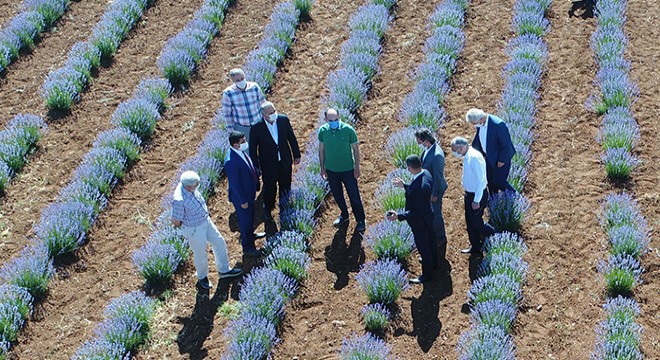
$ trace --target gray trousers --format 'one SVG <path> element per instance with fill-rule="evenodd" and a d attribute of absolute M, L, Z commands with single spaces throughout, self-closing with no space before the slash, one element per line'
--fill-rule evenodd
<path fill-rule="evenodd" d="M 246 140 L 249 144 L 249 138 L 250 134 L 251 126 L 246 126 L 239 124 L 234 123 L 234 130 L 242 132 L 245 134 Z"/>

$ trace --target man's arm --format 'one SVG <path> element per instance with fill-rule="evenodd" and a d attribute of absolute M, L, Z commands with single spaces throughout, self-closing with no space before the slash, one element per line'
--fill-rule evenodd
<path fill-rule="evenodd" d="M 233 194 L 237 195 L 240 205 L 247 204 L 247 200 L 244 194 L 244 186 L 242 182 L 236 166 L 233 161 L 229 161 L 225 167 L 225 171 L 227 175 L 228 182 L 232 187 L 234 189 Z M 242 159 L 237 161 L 243 161 Z"/>
<path fill-rule="evenodd" d="M 250 128 L 249 141 L 249 155 L 252 162 L 256 169 L 260 169 L 260 164 L 258 160 L 258 156 L 259 138 L 257 127 L 256 125 Z"/>
<path fill-rule="evenodd" d="M 475 191 L 475 195 L 474 202 L 479 204 L 482 198 L 484 189 L 487 187 L 486 172 L 485 166 L 482 165 L 477 159 L 473 158 L 469 164 L 475 177 L 478 179 L 478 186 Z"/>
<path fill-rule="evenodd" d="M 233 130 L 234 124 L 232 110 L 232 106 L 230 96 L 225 92 L 227 91 L 223 92 L 222 103 L 222 110 L 226 125 L 226 129 L 231 130 Z"/>
<path fill-rule="evenodd" d="M 360 161 L 359 144 L 360 143 L 356 142 L 352 144 L 353 155 L 354 163 L 354 175 L 357 180 L 360 176 Z"/>
<path fill-rule="evenodd" d="M 444 171 L 445 163 L 444 156 L 437 154 L 433 154 L 433 172 L 432 176 L 433 180 L 432 196 L 439 198 L 443 196 L 444 193 L 447 188 L 447 184 L 444 175 Z"/>
<path fill-rule="evenodd" d="M 506 123 L 502 122 L 498 127 L 498 132 L 497 130 L 498 137 L 498 141 L 501 146 L 500 152 L 499 153 L 498 162 L 505 164 L 511 161 L 512 158 L 515 153 L 515 151 L 508 128 Z"/>
<path fill-rule="evenodd" d="M 184 213 L 183 205 L 182 201 L 173 201 L 172 204 L 172 208 L 171 221 L 172 225 L 176 228 L 178 228 L 182 225 L 182 221 Z"/>
<path fill-rule="evenodd" d="M 257 85 L 258 95 L 258 99 L 259 105 L 263 104 L 264 101 L 265 103 L 265 97 L 262 90 L 258 84 Z"/>
<path fill-rule="evenodd" d="M 286 119 L 286 123 L 288 130 L 287 139 L 291 148 L 293 155 L 294 160 L 298 160 L 298 163 L 301 156 L 299 145 L 293 129 L 291 125 L 290 121 L 287 116 Z"/>
<path fill-rule="evenodd" d="M 325 153 L 324 149 L 324 145 L 321 141 L 319 144 L 319 154 L 318 152 L 320 168 L 320 173 L 323 178 L 325 178 L 326 174 L 325 168 L 325 164 L 324 153 Z"/>

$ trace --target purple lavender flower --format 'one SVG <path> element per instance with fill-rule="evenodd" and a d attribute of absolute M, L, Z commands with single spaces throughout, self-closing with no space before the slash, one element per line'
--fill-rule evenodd
<path fill-rule="evenodd" d="M 16 341 L 19 330 L 24 326 L 25 320 L 22 316 L 19 307 L 10 303 L 0 303 L 0 339 L 10 342 L 10 343 Z"/>
<path fill-rule="evenodd" d="M 111 171 L 101 166 L 89 163 L 87 164 L 82 164 L 73 172 L 73 179 L 76 179 L 96 189 L 105 196 L 108 197 L 117 182 L 117 179 Z"/>
<path fill-rule="evenodd" d="M 103 21 L 96 24 L 92 31 L 89 41 L 98 48 L 101 53 L 102 58 L 110 58 L 115 54 L 122 40 L 120 32 L 122 31 L 115 22 Z"/>
<path fill-rule="evenodd" d="M 204 34 L 206 43 L 209 44 L 213 37 L 215 37 L 219 32 L 219 28 L 212 22 L 206 19 L 199 17 L 195 17 L 187 23 L 184 28 L 185 31 L 190 31 L 190 34 L 197 37 Z M 199 40 L 204 40 L 200 38 Z"/>
<path fill-rule="evenodd" d="M 222 3 L 215 5 L 210 2 L 206 2 L 194 13 L 193 20 L 197 19 L 201 19 L 213 23 L 218 30 L 221 28 L 224 20 L 226 7 L 229 1 L 222 0 Z"/>
<path fill-rule="evenodd" d="M 128 353 L 124 347 L 116 343 L 101 339 L 97 339 L 85 342 L 76 352 L 73 356 L 72 360 L 126 360 L 130 360 L 130 353 Z"/>
<path fill-rule="evenodd" d="M 521 258 L 526 253 L 528 248 L 521 237 L 514 233 L 504 232 L 502 233 L 497 233 L 487 238 L 484 244 L 484 249 L 488 254 L 488 256 L 493 256 L 497 254 L 506 253 L 512 254 Z"/>
<path fill-rule="evenodd" d="M 359 72 L 363 73 L 366 77 L 367 81 L 371 81 L 373 77 L 377 74 L 378 70 L 378 65 L 379 55 L 373 55 L 368 53 L 358 52 L 352 52 L 347 53 L 342 53 L 340 59 L 341 63 L 345 68 Z"/>
<path fill-rule="evenodd" d="M 603 306 L 603 307 L 607 313 L 607 317 L 617 319 L 623 321 L 636 318 L 640 315 L 641 311 L 638 303 L 634 299 L 618 296 L 615 298 L 609 298 Z"/>
<path fill-rule="evenodd" d="M 246 57 L 246 64 L 259 60 L 264 61 L 271 64 L 275 66 L 279 65 L 283 59 L 280 52 L 278 50 L 271 47 L 258 47 L 250 52 Z"/>
<path fill-rule="evenodd" d="M 492 300 L 498 300 L 517 307 L 518 302 L 522 299 L 521 284 L 512 279 L 508 276 L 504 275 L 490 275 L 478 279 L 473 283 L 468 293 L 468 297 L 473 306 L 479 303 Z"/>
<path fill-rule="evenodd" d="M 187 55 L 191 57 L 194 63 L 197 65 L 206 54 L 207 48 L 207 43 L 196 38 L 185 31 L 183 31 L 172 38 L 165 44 L 163 52 L 179 50 L 184 51 Z"/>
<path fill-rule="evenodd" d="M 523 283 L 525 280 L 528 268 L 528 264 L 519 256 L 508 253 L 499 253 L 501 254 L 488 255 L 480 266 L 477 273 L 479 277 L 482 277 L 490 275 L 505 275 L 518 283 Z"/>
<path fill-rule="evenodd" d="M 543 7 L 537 1 L 531 0 L 520 0 L 515 3 L 514 8 L 514 15 L 512 25 L 512 30 L 518 35 L 533 34 L 539 36 L 543 36 L 549 31 L 550 25 L 549 21 L 544 17 L 545 11 Z"/>
<path fill-rule="evenodd" d="M 168 79 L 173 86 L 177 87 L 186 84 L 189 80 L 195 68 L 195 62 L 192 56 L 182 49 L 175 49 L 165 48 L 157 60 L 158 66 L 163 76 Z"/>
<path fill-rule="evenodd" d="M 277 292 L 279 294 L 286 300 L 291 299 L 296 293 L 298 289 L 298 285 L 295 281 L 278 270 L 270 269 L 266 267 L 261 267 L 251 271 L 251 272 L 245 279 L 239 295 L 249 296 L 252 289 L 246 289 L 249 288 L 253 288 L 272 287 L 271 291 Z"/>
<path fill-rule="evenodd" d="M 364 5 L 359 7 L 349 21 L 349 26 L 352 31 L 361 30 L 370 31 L 377 35 L 381 39 L 388 27 L 391 18 L 387 8 L 381 5 Z"/>
<path fill-rule="evenodd" d="M 276 52 L 279 59 L 283 59 L 288 51 L 291 44 L 286 40 L 279 37 L 271 36 L 267 36 L 262 38 L 262 40 L 258 43 L 257 48 L 268 48 Z"/>
<path fill-rule="evenodd" d="M 131 99 L 121 103 L 112 115 L 112 123 L 118 126 L 125 128 L 138 136 L 142 140 L 149 138 L 154 132 L 157 121 L 161 119 L 158 106 L 148 101 L 141 99 Z"/>
<path fill-rule="evenodd" d="M 507 179 L 514 189 L 519 192 L 523 189 L 527 181 L 528 172 L 525 166 L 527 162 L 519 160 L 515 162 L 512 161 L 512 165 Z"/>
<path fill-rule="evenodd" d="M 107 148 L 116 150 L 126 159 L 126 163 L 133 163 L 139 158 L 141 141 L 135 134 L 124 128 L 116 128 L 102 132 L 97 136 L 93 144 L 93 148 Z"/>
<path fill-rule="evenodd" d="M 412 180 L 412 176 L 409 171 L 402 169 L 395 169 L 387 174 L 386 178 L 375 192 L 375 197 L 381 211 L 384 213 L 390 210 L 395 210 L 398 212 L 403 211 L 405 207 L 405 190 L 401 188 L 397 188 L 393 184 L 394 179 L 399 178 L 408 183 Z"/>
<path fill-rule="evenodd" d="M 173 246 L 177 250 L 178 256 L 182 263 L 189 258 L 190 250 L 188 246 L 187 240 L 182 236 L 179 230 L 174 228 L 171 224 L 164 226 L 158 226 L 157 230 L 152 233 L 147 241 L 147 242 L 152 241 L 158 242 L 163 244 L 167 244 Z M 171 214 L 166 217 L 171 219 Z"/>
<path fill-rule="evenodd" d="M 145 245 L 134 252 L 132 256 L 132 261 L 138 270 L 141 276 L 145 279 L 146 283 L 152 286 L 166 284 L 170 282 L 173 275 L 182 261 L 176 248 L 169 244 L 165 244 L 155 241 L 148 241 Z"/>
<path fill-rule="evenodd" d="M 448 2 L 443 2 L 438 5 L 429 19 L 429 27 L 434 28 L 438 28 L 444 26 L 450 26 L 456 28 L 462 28 L 464 23 L 464 9 L 458 2 L 446 1 Z"/>
<path fill-rule="evenodd" d="M 98 166 L 113 174 L 113 176 L 119 179 L 123 178 L 126 165 L 126 157 L 119 151 L 113 148 L 105 147 L 100 147 L 98 148 L 92 148 L 82 159 L 82 165 L 91 164 Z"/>
<path fill-rule="evenodd" d="M 11 179 L 12 175 L 12 171 L 10 167 L 3 161 L 0 161 L 0 193 L 4 193 Z"/>
<path fill-rule="evenodd" d="M 250 314 L 256 317 L 262 317 L 276 325 L 280 323 L 284 316 L 284 308 L 290 296 L 292 296 L 297 286 L 295 281 L 277 270 L 269 269 L 268 273 L 260 273 L 255 276 L 250 274 L 242 286 L 239 295 L 239 299 L 241 303 L 241 314 L 244 315 Z M 267 275 L 274 276 L 279 280 L 279 283 L 272 282 L 267 278 L 263 276 Z"/>
<path fill-rule="evenodd" d="M 22 42 L 19 36 L 13 32 L 12 32 L 7 29 L 2 29 L 4 30 L 0 30 L 0 43 L 9 53 L 9 61 L 7 64 L 17 57 L 18 57 L 20 50 L 23 46 Z"/>
<path fill-rule="evenodd" d="M 46 28 L 50 27 L 66 10 L 66 8 L 69 2 L 68 0 L 24 0 L 21 7 L 22 11 L 35 11 L 40 13 L 43 17 L 45 22 Z"/>
<path fill-rule="evenodd" d="M 528 199 L 518 192 L 508 191 L 504 191 L 492 195 L 489 200 L 490 219 L 498 232 L 506 231 L 513 232 L 519 231 L 530 207 L 530 203 Z"/>
<path fill-rule="evenodd" d="M 462 29 L 446 25 L 433 29 L 433 35 L 427 39 L 423 49 L 424 54 L 428 55 L 431 53 L 447 56 L 456 60 L 465 43 L 465 37 Z"/>
<path fill-rule="evenodd" d="M 628 151 L 632 150 L 635 145 L 639 142 L 640 136 L 639 126 L 634 119 L 630 110 L 626 107 L 615 107 L 608 110 L 603 119 L 596 139 L 601 143 L 605 151 L 611 148 L 622 148 Z"/>
<path fill-rule="evenodd" d="M 244 70 L 247 80 L 255 82 L 265 91 L 269 90 L 275 78 L 275 73 L 277 69 L 276 65 L 266 59 L 253 58 L 247 61 L 244 66 Z"/>
<path fill-rule="evenodd" d="M 377 360 L 386 360 L 391 359 L 390 354 L 390 350 L 384 341 L 370 334 L 366 334 L 361 336 L 354 335 L 350 338 L 344 339 L 342 343 L 342 347 L 339 356 L 341 360 L 358 360 L 362 359 Z"/>
<path fill-rule="evenodd" d="M 73 104 L 79 99 L 79 83 L 81 74 L 70 68 L 61 68 L 52 72 L 48 75 L 41 89 L 42 95 L 49 109 L 57 111 L 68 111 Z"/>
<path fill-rule="evenodd" d="M 597 18 L 598 27 L 622 27 L 626 20 L 625 14 L 627 3 L 626 1 L 599 1 L 595 10 Z"/>
<path fill-rule="evenodd" d="M 407 127 L 392 134 L 388 140 L 385 150 L 389 158 L 389 161 L 398 168 L 406 169 L 405 160 L 409 155 L 418 155 L 421 151 L 414 135 L 415 130 L 411 127 Z"/>
<path fill-rule="evenodd" d="M 527 97 L 537 100 L 539 95 L 535 93 L 539 88 L 541 84 L 541 79 L 534 74 L 521 72 L 505 76 L 506 83 L 504 89 L 505 93 L 514 89 L 525 89 Z"/>
<path fill-rule="evenodd" d="M 327 81 L 330 92 L 327 102 L 330 107 L 341 108 L 346 109 L 350 112 L 355 112 L 361 106 L 365 99 L 368 88 L 366 75 L 361 72 L 351 69 L 341 69 L 330 73 Z"/>
<path fill-rule="evenodd" d="M 90 63 L 92 68 L 97 68 L 100 66 L 101 54 L 100 50 L 93 44 L 88 41 L 81 41 L 74 44 L 71 49 L 67 54 L 67 58 L 84 58 Z"/>
<path fill-rule="evenodd" d="M 549 55 L 548 45 L 539 36 L 532 34 L 525 34 L 514 38 L 508 43 L 505 52 L 512 59 L 521 59 L 530 60 L 542 66 L 544 66 Z"/>
<path fill-rule="evenodd" d="M 74 202 L 78 202 L 93 207 L 93 217 L 97 216 L 107 205 L 108 199 L 96 188 L 80 180 L 74 180 L 61 190 L 57 199 L 57 201 L 61 203 Z"/>
<path fill-rule="evenodd" d="M 372 250 L 376 255 L 378 259 L 393 259 L 402 264 L 404 263 L 415 247 L 412 231 L 406 222 L 400 222 L 382 221 L 369 228 L 366 237 L 366 241 Z"/>
<path fill-rule="evenodd" d="M 10 63 L 12 61 L 13 57 L 10 52 L 8 47 L 3 43 L 1 39 L 0 40 L 0 73 L 2 73 Z M 0 36 L 2 36 L 2 33 L 0 33 Z"/>
<path fill-rule="evenodd" d="M 22 318 L 25 320 L 32 315 L 34 299 L 27 290 L 21 287 L 14 285 L 2 284 L 4 285 L 0 285 L 0 304 L 7 304 L 16 307 Z"/>
<path fill-rule="evenodd" d="M 511 327 L 516 315 L 516 306 L 514 305 L 497 300 L 492 300 L 479 303 L 472 307 L 470 311 L 470 316 L 473 326 L 477 326 L 498 327 L 502 329 L 507 333 L 510 333 Z"/>
<path fill-rule="evenodd" d="M 270 17 L 269 22 L 264 29 L 265 36 L 272 36 L 277 37 L 291 44 L 294 38 L 299 16 L 300 13 L 292 2 L 286 2 L 276 5 Z"/>
<path fill-rule="evenodd" d="M 639 164 L 639 160 L 633 155 L 623 148 L 615 149 L 617 148 L 612 148 L 606 150 L 602 157 L 602 161 L 605 165 L 605 169 L 608 177 L 617 181 L 623 181 L 627 180 L 635 169 Z"/>
<path fill-rule="evenodd" d="M 369 31 L 359 30 L 351 31 L 350 37 L 341 45 L 341 54 L 350 53 L 364 53 L 376 57 L 380 56 L 382 48 L 379 38 Z"/>
<path fill-rule="evenodd" d="M 281 231 L 269 238 L 268 239 L 264 247 L 267 254 L 271 254 L 274 249 L 281 247 L 289 248 L 290 249 L 301 252 L 307 252 L 309 249 L 309 245 L 303 234 L 299 232 L 295 231 Z"/>
<path fill-rule="evenodd" d="M 198 152 L 201 156 L 211 158 L 220 163 L 223 164 L 229 149 L 228 134 L 226 130 L 217 129 L 209 131 L 199 147 Z"/>
<path fill-rule="evenodd" d="M 506 78 L 515 74 L 520 73 L 525 73 L 530 74 L 537 78 L 540 78 L 543 72 L 543 65 L 534 59 L 530 59 L 523 57 L 512 57 L 510 61 L 504 66 L 503 73 L 503 77 Z"/>
<path fill-rule="evenodd" d="M 301 161 L 301 168 L 297 172 L 295 176 L 292 188 L 299 188 L 303 189 L 314 196 L 314 200 L 316 204 L 320 204 L 321 202 L 329 192 L 329 186 L 327 181 L 321 177 L 317 170 L 315 172 L 317 166 L 321 166 L 318 163 L 318 157 L 311 159 L 308 157 L 304 157 L 305 160 Z"/>
<path fill-rule="evenodd" d="M 287 209 L 306 210 L 315 211 L 321 203 L 317 201 L 316 195 L 312 193 L 303 188 L 292 188 L 286 195 L 283 201 L 284 207 Z"/>
<path fill-rule="evenodd" d="M 134 291 L 115 298 L 110 301 L 104 311 L 104 316 L 109 319 L 112 318 L 127 317 L 140 324 L 145 331 L 148 331 L 148 329 L 155 313 L 157 302 L 153 299 L 148 297 L 144 292 L 138 291 Z"/>
<path fill-rule="evenodd" d="M 598 61 L 619 58 L 623 58 L 624 53 L 628 43 L 627 38 L 621 27 L 613 26 L 609 26 L 603 27 L 599 26 L 593 33 L 591 37 L 591 47 Z"/>
<path fill-rule="evenodd" d="M 614 255 L 619 254 L 626 254 L 634 257 L 638 259 L 647 252 L 650 241 L 647 230 L 643 227 L 641 228 L 629 225 L 624 225 L 610 229 L 607 234 L 611 247 L 610 253 Z"/>
<path fill-rule="evenodd" d="M 35 228 L 36 237 L 45 244 L 48 248 L 50 258 L 72 253 L 83 243 L 86 233 L 92 225 L 94 218 L 94 207 L 78 202 L 68 202 L 66 203 L 55 203 L 50 205 L 44 209 L 39 223 Z"/>
<path fill-rule="evenodd" d="M 133 97 L 143 99 L 150 102 L 155 105 L 160 109 L 163 109 L 166 98 L 171 94 L 173 90 L 171 85 L 167 79 L 152 77 L 147 77 L 141 81 L 135 89 Z"/>
<path fill-rule="evenodd" d="M 12 135 L 17 131 L 8 132 L 10 131 L 5 131 L 0 134 L 0 161 L 4 162 L 9 167 L 13 173 L 19 173 L 22 169 L 27 161 L 26 156 L 26 149 L 23 148 L 20 143 L 11 140 L 16 139 L 16 135 Z"/>
<path fill-rule="evenodd" d="M 307 277 L 308 270 L 311 260 L 308 254 L 284 247 L 278 247 L 265 259 L 264 264 L 268 268 L 280 271 L 285 275 L 293 279 L 298 283 L 299 283 Z"/>
<path fill-rule="evenodd" d="M 498 326 L 495 327 L 482 325 L 474 327 L 460 336 L 457 347 L 458 357 L 459 360 L 489 359 L 506 360 L 515 360 L 515 355 L 514 347 L 511 335 L 508 335 L 505 330 Z"/>
<path fill-rule="evenodd" d="M 19 131 L 14 134 L 19 135 L 16 139 L 26 150 L 28 154 L 36 144 L 43 136 L 47 130 L 48 127 L 42 117 L 34 114 L 18 114 L 9 121 L 7 128 L 10 129 L 15 129 Z"/>
<path fill-rule="evenodd" d="M 625 359 L 642 360 L 643 356 L 639 348 L 642 332 L 642 327 L 634 321 L 639 314 L 639 306 L 633 301 L 629 302 L 617 301 L 615 305 L 610 301 L 603 307 L 608 311 L 607 318 L 597 325 L 596 332 L 596 342 L 595 351 L 590 358 L 594 360 L 617 359 Z M 624 300 L 620 296 L 616 299 Z"/>
<path fill-rule="evenodd" d="M 35 40 L 45 27 L 44 17 L 38 12 L 34 11 L 29 11 L 18 14 L 12 19 L 7 28 L 7 31 L 11 32 L 20 38 L 23 48 L 28 48 L 32 46 Z"/>
<path fill-rule="evenodd" d="M 287 209 L 280 214 L 280 223 L 282 230 L 293 230 L 298 231 L 308 238 L 312 235 L 316 222 L 314 218 L 314 210 L 297 209 L 293 208 L 294 209 Z"/>
<path fill-rule="evenodd" d="M 587 107 L 601 115 L 607 113 L 610 108 L 619 107 L 629 107 L 634 103 L 638 96 L 639 92 L 637 86 L 630 81 L 628 73 L 623 69 L 606 67 L 601 69 L 597 72 L 595 83 L 598 87 L 601 95 L 589 98 L 587 102 Z"/>
<path fill-rule="evenodd" d="M 44 244 L 36 243 L 23 249 L 19 256 L 13 258 L 6 263 L 0 270 L 0 279 L 3 284 L 9 284 L 18 286 L 26 289 L 36 300 L 43 299 L 48 290 L 48 283 L 50 279 L 54 274 L 53 264 L 47 248 Z"/>
<path fill-rule="evenodd" d="M 535 114 L 536 106 L 536 101 L 539 95 L 534 89 L 518 87 L 513 87 L 505 85 L 502 96 L 498 103 L 498 113 L 507 118 L 513 117 L 510 114 L 522 114 L 532 116 Z"/>
<path fill-rule="evenodd" d="M 389 321 L 392 316 L 391 312 L 381 304 L 378 303 L 374 304 L 367 304 L 361 311 L 361 315 L 364 323 L 367 330 L 373 332 L 379 332 L 384 330 L 387 326 Z"/>
<path fill-rule="evenodd" d="M 406 274 L 399 264 L 394 260 L 387 259 L 385 260 L 379 260 L 362 265 L 360 271 L 356 276 L 356 280 L 364 292 L 365 292 L 370 303 L 380 303 L 384 305 L 388 305 L 393 304 L 397 300 L 401 293 L 409 287 Z"/>
<path fill-rule="evenodd" d="M 271 350 L 278 342 L 275 325 L 266 319 L 252 315 L 247 314 L 231 322 L 228 326 L 226 332 L 226 336 L 230 341 L 224 354 L 221 360 L 267 359 Z"/>
<path fill-rule="evenodd" d="M 603 260 L 598 264 L 599 272 L 603 273 L 607 286 L 609 292 L 614 295 L 627 294 L 631 293 L 633 288 L 641 282 L 641 274 L 643 270 L 639 261 L 630 255 L 624 254 L 618 254 L 616 255 L 609 255 L 606 264 Z"/>
<path fill-rule="evenodd" d="M 100 324 L 96 330 L 96 334 L 97 338 L 113 343 L 124 348 L 126 353 L 135 350 L 146 341 L 148 334 L 139 322 L 128 316 L 120 316 L 118 317 L 108 318 Z"/>
<path fill-rule="evenodd" d="M 404 98 L 399 115 L 399 119 L 405 123 L 408 127 L 423 127 L 435 130 L 441 127 L 444 122 L 445 116 L 444 108 L 439 104 L 437 97 L 433 93 L 413 91 Z"/>

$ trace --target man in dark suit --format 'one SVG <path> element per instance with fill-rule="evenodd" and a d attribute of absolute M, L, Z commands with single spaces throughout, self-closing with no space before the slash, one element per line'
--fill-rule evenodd
<path fill-rule="evenodd" d="M 255 247 L 254 220 L 254 206 L 256 195 L 260 185 L 259 180 L 260 175 L 258 171 L 247 153 L 249 145 L 246 140 L 245 134 L 239 131 L 232 131 L 229 136 L 230 150 L 226 156 L 224 169 L 227 175 L 228 181 L 228 193 L 229 199 L 235 207 L 238 219 L 241 236 L 241 242 L 243 250 L 243 254 L 249 256 L 260 256 L 261 252 Z"/>
<path fill-rule="evenodd" d="M 250 158 L 262 175 L 263 185 L 264 217 L 265 221 L 273 221 L 271 213 L 274 208 L 276 192 L 279 186 L 279 201 L 281 205 L 285 199 L 285 195 L 291 190 L 292 163 L 299 164 L 301 156 L 298 143 L 288 117 L 284 114 L 278 114 L 272 102 L 265 101 L 261 106 L 262 120 L 252 126 L 250 133 L 249 148 Z"/>
<path fill-rule="evenodd" d="M 415 132 L 415 136 L 418 143 L 425 149 L 421 156 L 422 168 L 428 171 L 431 175 L 433 179 L 433 185 L 430 199 L 434 214 L 433 225 L 434 233 L 439 249 L 438 259 L 442 262 L 445 267 L 449 270 L 449 265 L 446 259 L 447 241 L 444 219 L 442 213 L 442 206 L 443 196 L 448 186 L 444 175 L 445 161 L 445 156 L 441 146 L 437 143 L 433 133 L 428 129 L 420 129 Z"/>
<path fill-rule="evenodd" d="M 437 264 L 437 248 L 436 239 L 433 233 L 433 210 L 431 204 L 431 197 L 433 185 L 433 179 L 430 173 L 422 167 L 421 159 L 416 155 L 411 155 L 406 158 L 407 169 L 412 173 L 413 178 L 410 184 L 405 184 L 402 180 L 398 178 L 394 180 L 393 185 L 405 189 L 406 200 L 405 211 L 400 214 L 393 210 L 389 210 L 387 214 L 387 219 L 391 221 L 397 220 L 401 221 L 406 220 L 411 227 L 417 249 L 422 259 L 422 275 L 416 278 L 411 279 L 410 283 L 415 284 L 419 284 L 427 282 L 431 280 L 433 276 L 433 272 Z"/>
<path fill-rule="evenodd" d="M 500 191 L 516 191 L 510 184 L 507 179 L 511 168 L 511 160 L 516 152 L 512 142 L 510 134 L 506 124 L 503 120 L 492 114 L 487 114 L 483 110 L 473 108 L 468 111 L 466 115 L 466 121 L 477 128 L 476 134 L 472 143 L 472 147 L 478 151 L 484 156 L 487 166 L 487 180 L 489 193 L 493 195 Z"/>

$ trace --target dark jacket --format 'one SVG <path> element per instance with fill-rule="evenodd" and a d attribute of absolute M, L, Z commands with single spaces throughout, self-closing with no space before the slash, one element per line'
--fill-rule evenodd
<path fill-rule="evenodd" d="M 424 233 L 431 232 L 433 227 L 433 212 L 430 199 L 433 185 L 433 179 L 430 173 L 426 170 L 422 170 L 422 174 L 409 184 L 404 184 L 406 199 L 405 212 L 398 214 L 398 221 L 406 220 L 410 226 L 414 233 Z"/>
<path fill-rule="evenodd" d="M 440 201 L 448 187 L 444 174 L 445 162 L 445 156 L 443 150 L 436 142 L 428 151 L 423 160 L 422 167 L 430 173 L 433 180 L 432 195 L 438 197 Z"/>
<path fill-rule="evenodd" d="M 278 159 L 278 151 L 283 165 L 291 167 L 293 159 L 301 157 L 299 146 L 295 135 L 287 116 L 283 114 L 279 114 L 276 121 L 278 133 L 278 145 L 274 141 L 263 118 L 253 126 L 250 131 L 249 150 L 252 161 L 262 173 L 269 174 L 275 172 Z"/>
<path fill-rule="evenodd" d="M 235 205 L 239 205 L 246 203 L 250 203 L 254 201 L 256 197 L 256 193 L 259 187 L 259 174 L 254 174 L 246 162 L 234 151 L 230 149 L 227 154 L 224 169 L 227 175 L 228 181 L 228 192 L 229 200 Z"/>
<path fill-rule="evenodd" d="M 516 151 L 513 145 L 509 131 L 505 122 L 497 116 L 489 114 L 487 120 L 487 137 L 486 152 L 484 152 L 479 137 L 479 132 L 483 129 L 477 128 L 476 134 L 472 143 L 472 147 L 481 152 L 486 159 L 488 165 L 492 168 L 497 168 L 497 161 L 505 164 L 509 164 Z"/>

